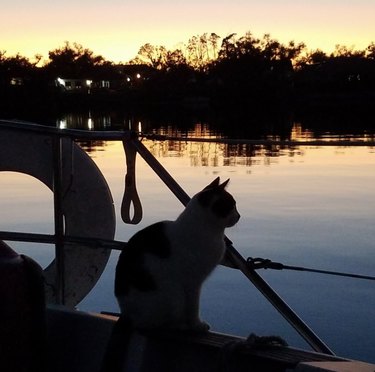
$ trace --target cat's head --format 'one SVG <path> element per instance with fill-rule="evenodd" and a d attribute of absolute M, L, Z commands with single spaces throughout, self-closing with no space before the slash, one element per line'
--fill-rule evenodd
<path fill-rule="evenodd" d="M 225 189 L 229 182 L 229 179 L 220 184 L 220 177 L 218 177 L 194 197 L 202 209 L 209 215 L 224 227 L 230 227 L 236 224 L 240 217 L 236 207 L 236 202 L 232 195 Z"/>

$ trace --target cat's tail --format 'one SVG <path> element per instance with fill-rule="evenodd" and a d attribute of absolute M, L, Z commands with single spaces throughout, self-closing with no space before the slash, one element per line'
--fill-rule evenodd
<path fill-rule="evenodd" d="M 120 316 L 113 328 L 110 339 L 108 343 L 102 363 L 101 367 L 100 372 L 120 372 L 122 371 L 131 336 L 133 331 L 133 328 L 130 321 L 124 316 Z"/>

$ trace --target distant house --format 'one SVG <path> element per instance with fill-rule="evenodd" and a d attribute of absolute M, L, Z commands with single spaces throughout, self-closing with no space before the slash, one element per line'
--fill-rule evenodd
<path fill-rule="evenodd" d="M 109 80 L 98 80 L 100 81 L 95 81 L 94 83 L 95 87 L 102 89 L 110 89 L 112 87 L 113 83 L 111 85 L 111 81 Z"/>
<path fill-rule="evenodd" d="M 58 77 L 56 80 L 56 85 L 60 87 L 61 87 L 67 91 L 89 91 L 91 88 L 92 84 L 92 80 L 86 79 L 80 79 L 62 78 Z"/>
<path fill-rule="evenodd" d="M 10 85 L 15 86 L 20 86 L 24 84 L 24 78 L 20 77 L 12 77 L 10 80 Z"/>
<path fill-rule="evenodd" d="M 55 85 L 67 92 L 73 92 L 90 93 L 96 90 L 110 90 L 115 91 L 127 86 L 130 87 L 139 86 L 144 81 L 149 79 L 152 73 L 153 69 L 146 65 L 118 65 L 114 67 L 112 71 L 107 71 L 96 73 L 96 77 L 82 78 L 56 77 L 55 81 Z"/>

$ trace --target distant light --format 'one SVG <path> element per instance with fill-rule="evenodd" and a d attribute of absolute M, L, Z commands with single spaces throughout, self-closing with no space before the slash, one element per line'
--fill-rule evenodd
<path fill-rule="evenodd" d="M 91 130 L 93 129 L 93 122 L 92 118 L 88 118 L 88 124 L 87 122 L 88 126 L 88 129 Z"/>
<path fill-rule="evenodd" d="M 138 80 L 139 78 L 140 80 L 141 76 L 138 72 L 136 76 Z"/>
<path fill-rule="evenodd" d="M 129 77 L 126 79 L 129 83 L 131 81 L 130 77 Z"/>
<path fill-rule="evenodd" d="M 139 120 L 138 127 L 138 133 L 141 133 L 142 131 L 142 124 Z"/>
<path fill-rule="evenodd" d="M 11 85 L 22 85 L 22 79 L 20 78 L 12 78 L 10 82 Z"/>
<path fill-rule="evenodd" d="M 65 80 L 61 79 L 63 78 L 58 77 L 57 80 L 57 82 L 61 85 L 65 86 Z"/>
<path fill-rule="evenodd" d="M 87 86 L 91 86 L 92 82 L 92 80 L 86 80 L 86 82 Z"/>
<path fill-rule="evenodd" d="M 63 119 L 59 120 L 59 121 L 58 125 L 60 129 L 66 129 L 67 127 L 67 121 L 66 119 Z"/>

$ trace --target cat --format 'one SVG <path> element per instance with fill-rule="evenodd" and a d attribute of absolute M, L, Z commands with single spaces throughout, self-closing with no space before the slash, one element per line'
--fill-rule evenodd
<path fill-rule="evenodd" d="M 129 333 L 129 329 L 146 330 L 179 330 L 201 332 L 208 331 L 209 325 L 199 318 L 199 304 L 201 288 L 204 281 L 221 261 L 225 252 L 224 229 L 235 225 L 240 218 L 234 197 L 225 190 L 229 179 L 221 184 L 218 177 L 192 198 L 176 220 L 157 222 L 139 231 L 130 239 L 120 255 L 116 268 L 115 283 L 115 294 L 121 310 L 121 314 L 117 327 L 119 332 Z M 121 345 L 127 345 L 124 338 Z"/>

